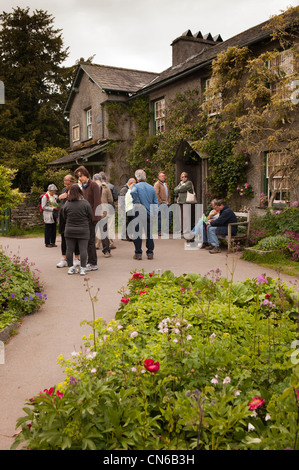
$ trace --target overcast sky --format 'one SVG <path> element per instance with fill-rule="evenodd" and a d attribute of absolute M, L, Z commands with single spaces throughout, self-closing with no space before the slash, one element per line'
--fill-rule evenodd
<path fill-rule="evenodd" d="M 61 29 L 64 40 L 64 45 L 69 48 L 69 57 L 64 65 L 74 65 L 76 61 L 82 57 L 86 59 L 91 56 L 95 55 L 93 62 L 98 64 L 123 67 L 154 72 L 161 72 L 171 66 L 171 44 L 173 40 L 189 29 L 194 34 L 200 31 L 203 35 L 210 32 L 212 36 L 220 35 L 225 40 L 268 19 L 273 15 L 278 14 L 285 10 L 290 6 L 298 6 L 298 0 L 38 0 L 0 0 L 0 11 L 12 12 L 13 8 L 19 7 L 24 8 L 29 7 L 31 13 L 36 9 L 45 10 L 55 18 L 54 23 L 55 27 Z"/>

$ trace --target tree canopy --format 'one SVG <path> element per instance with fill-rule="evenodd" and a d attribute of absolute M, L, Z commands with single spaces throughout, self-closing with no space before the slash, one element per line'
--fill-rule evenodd
<path fill-rule="evenodd" d="M 29 189 L 28 172 L 30 173 L 31 155 L 45 147 L 51 146 L 64 148 L 68 146 L 68 123 L 63 114 L 63 110 L 72 76 L 73 67 L 63 67 L 62 64 L 68 55 L 68 49 L 64 48 L 62 34 L 60 29 L 55 29 L 53 25 L 54 19 L 48 12 L 41 10 L 36 10 L 31 14 L 28 7 L 24 9 L 17 7 L 11 12 L 2 12 L 0 19 L 1 26 L 0 35 L 0 78 L 5 86 L 5 103 L 0 108 L 0 124 L 1 128 L 0 151 L 0 163 L 19 170 L 15 182 L 24 190 Z M 17 145 L 19 151 L 17 155 L 12 149 Z M 24 143 L 24 152 L 20 151 Z"/>

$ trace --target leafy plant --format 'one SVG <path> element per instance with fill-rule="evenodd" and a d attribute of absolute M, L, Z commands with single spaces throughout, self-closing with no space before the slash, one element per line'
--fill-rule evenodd
<path fill-rule="evenodd" d="M 278 250 L 286 250 L 289 244 L 289 239 L 287 236 L 283 235 L 275 235 L 277 236 L 272 236 L 264 238 L 265 239 L 260 240 L 256 246 L 256 248 L 263 251 Z"/>
<path fill-rule="evenodd" d="M 176 276 L 170 271 L 160 273 L 132 272 L 127 284 L 120 291 L 120 306 L 115 318 L 108 325 L 101 319 L 89 322 L 93 330 L 80 350 L 72 352 L 72 359 L 58 358 L 66 373 L 64 382 L 41 392 L 26 403 L 25 414 L 16 423 L 21 427 L 12 449 L 24 442 L 29 449 L 57 450 L 64 449 L 133 450 L 201 450 L 298 448 L 298 408 L 297 395 L 288 391 L 299 389 L 299 377 L 290 360 L 297 334 L 298 306 L 298 294 L 279 280 L 263 276 L 240 283 L 233 283 L 222 277 L 219 271 L 212 271 L 203 276 L 193 272 Z M 277 427 L 287 429 L 282 441 L 277 440 Z M 88 291 L 93 303 L 98 300 Z"/>
<path fill-rule="evenodd" d="M 41 305 L 46 301 L 47 295 L 42 293 L 42 285 L 38 275 L 38 271 L 32 269 L 32 263 L 27 259 L 21 260 L 19 256 L 10 254 L 10 256 L 6 254 L 0 249 L 0 259 L 1 263 L 0 274 L 0 330 L 14 322 L 21 320 L 23 316 L 36 312 Z"/>

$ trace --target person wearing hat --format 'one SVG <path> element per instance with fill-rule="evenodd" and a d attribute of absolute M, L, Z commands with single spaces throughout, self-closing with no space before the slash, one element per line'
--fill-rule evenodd
<path fill-rule="evenodd" d="M 59 206 L 58 205 L 58 196 L 56 195 L 57 187 L 53 184 L 48 185 L 47 191 L 41 199 L 41 205 L 45 227 L 45 247 L 56 247 L 56 224 L 58 213 Z"/>

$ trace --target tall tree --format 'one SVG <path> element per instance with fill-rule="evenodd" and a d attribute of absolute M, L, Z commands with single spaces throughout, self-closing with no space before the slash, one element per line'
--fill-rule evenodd
<path fill-rule="evenodd" d="M 53 23 L 54 19 L 48 12 L 41 10 L 36 10 L 30 15 L 29 8 L 23 9 L 16 7 L 11 13 L 3 12 L 0 16 L 1 25 L 0 36 L 0 79 L 5 83 L 5 105 L 0 106 L 0 115 L 1 137 L 16 140 L 35 140 L 39 150 L 45 145 L 66 146 L 68 142 L 68 137 L 67 123 L 63 116 L 63 107 L 71 74 L 61 65 L 68 55 L 68 50 L 64 49 L 61 30 L 54 28 Z"/>

